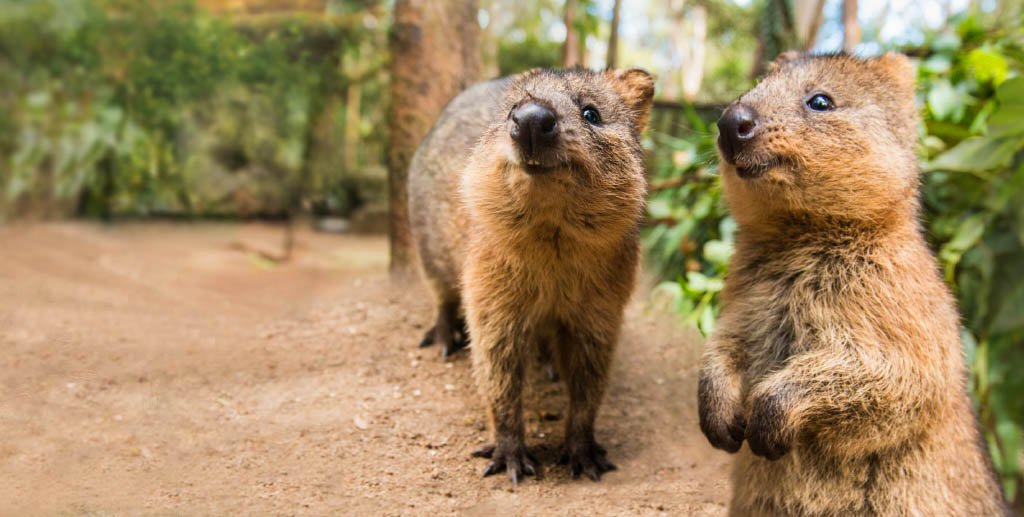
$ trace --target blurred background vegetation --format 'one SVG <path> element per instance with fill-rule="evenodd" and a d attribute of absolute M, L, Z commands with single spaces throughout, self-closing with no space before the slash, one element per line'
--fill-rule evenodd
<path fill-rule="evenodd" d="M 416 77 L 418 69 L 396 70 L 396 42 L 428 39 L 432 26 L 395 25 L 401 10 L 417 15 L 409 0 L 0 0 L 0 220 L 79 218 L 119 219 L 156 217 L 309 220 L 336 230 L 384 231 L 388 220 L 388 167 L 402 119 L 391 103 L 397 76 Z M 647 138 L 651 195 L 645 232 L 649 269 L 663 279 L 652 296 L 707 334 L 713 328 L 735 228 L 724 207 L 717 178 L 714 122 L 721 107 L 753 84 L 764 63 L 786 49 L 855 51 L 866 56 L 890 49 L 908 52 L 918 63 L 921 150 L 926 231 L 963 312 L 963 340 L 971 371 L 971 383 L 987 442 L 1010 500 L 1021 501 L 1021 431 L 1024 421 L 1024 299 L 1024 37 L 1021 0 L 711 0 L 538 0 L 471 0 L 480 34 L 467 46 L 479 52 L 478 78 L 511 74 L 537 66 L 640 66 L 658 74 L 658 98 Z"/>

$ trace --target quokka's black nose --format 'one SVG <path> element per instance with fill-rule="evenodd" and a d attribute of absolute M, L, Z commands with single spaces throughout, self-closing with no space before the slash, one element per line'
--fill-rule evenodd
<path fill-rule="evenodd" d="M 718 142 L 724 157 L 729 163 L 735 163 L 735 157 L 747 143 L 754 139 L 760 131 L 760 126 L 757 112 L 751 107 L 738 103 L 728 107 L 717 123 L 720 133 Z"/>
<path fill-rule="evenodd" d="M 528 160 L 533 157 L 556 140 L 558 131 L 557 116 L 551 109 L 536 101 L 529 101 L 512 110 L 511 117 L 513 124 L 510 130 L 510 135 L 518 144 L 524 156 Z"/>

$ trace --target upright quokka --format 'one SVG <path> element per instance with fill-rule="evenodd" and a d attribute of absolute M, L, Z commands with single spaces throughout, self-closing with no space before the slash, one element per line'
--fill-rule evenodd
<path fill-rule="evenodd" d="M 946 515 L 973 516 L 1005 514 L 1006 509 L 968 397 L 956 306 L 922 234 L 919 213 L 913 66 L 904 56 L 892 53 L 868 60 L 843 55 L 811 56 L 786 53 L 762 81 L 727 109 L 719 121 L 722 182 L 727 203 L 739 226 L 721 317 L 703 358 L 699 385 L 700 427 L 714 446 L 735 453 L 747 442 L 734 463 L 731 515 Z"/>
<path fill-rule="evenodd" d="M 458 317 L 464 304 L 476 380 L 487 403 L 494 443 L 473 454 L 491 459 L 484 475 L 506 470 L 514 483 L 523 475 L 540 474 L 540 466 L 526 450 L 522 398 L 528 361 L 544 347 L 567 384 L 570 398 L 563 458 L 575 478 L 582 473 L 597 481 L 602 473 L 615 468 L 594 438 L 594 423 L 606 386 L 624 309 L 632 290 L 639 257 L 639 227 L 646 191 L 640 135 L 646 124 L 653 97 L 653 78 L 642 70 L 595 72 L 577 69 L 566 71 L 539 70 L 475 85 L 452 101 L 416 153 L 410 173 L 411 222 L 425 274 L 438 300 L 438 320 L 423 342 L 439 341 L 448 354 L 466 342 Z"/>

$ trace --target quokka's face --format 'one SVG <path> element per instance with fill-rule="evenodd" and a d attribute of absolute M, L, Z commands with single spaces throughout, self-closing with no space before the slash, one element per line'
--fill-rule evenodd
<path fill-rule="evenodd" d="M 491 127 L 492 141 L 502 149 L 496 154 L 510 167 L 535 178 L 564 175 L 578 175 L 589 178 L 614 176 L 618 174 L 635 174 L 641 154 L 639 135 L 646 123 L 653 95 L 653 77 L 641 70 L 598 72 L 577 69 L 564 71 L 532 71 L 515 78 L 504 99 L 504 118 Z"/>
<path fill-rule="evenodd" d="M 730 204 L 758 204 L 766 208 L 854 217 L 914 196 L 917 183 L 914 147 L 916 132 L 912 66 L 904 56 L 893 53 L 869 60 L 846 56 L 808 56 L 786 53 L 775 62 L 759 84 L 727 108 L 718 123 L 721 166 L 727 195 L 732 193 Z"/>

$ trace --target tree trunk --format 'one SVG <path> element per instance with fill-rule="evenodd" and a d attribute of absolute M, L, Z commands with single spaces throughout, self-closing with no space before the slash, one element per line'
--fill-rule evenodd
<path fill-rule="evenodd" d="M 843 52 L 851 52 L 855 49 L 856 45 L 860 43 L 861 35 L 860 27 L 857 20 L 858 5 L 857 0 L 843 0 Z"/>
<path fill-rule="evenodd" d="M 611 22 L 609 39 L 607 53 L 606 68 L 613 69 L 617 66 L 618 46 L 621 5 L 621 0 L 614 0 L 613 7 L 613 14 Z"/>
<path fill-rule="evenodd" d="M 389 131 L 390 139 L 388 154 L 390 271 L 399 276 L 410 271 L 414 255 L 409 229 L 406 185 L 409 163 L 415 150 L 447 102 L 466 87 L 479 79 L 481 67 L 480 30 L 478 20 L 478 1 L 396 0 L 391 40 Z"/>
<path fill-rule="evenodd" d="M 669 37 L 673 51 L 672 72 L 662 93 L 663 98 L 677 100 L 682 99 L 688 103 L 693 101 L 699 92 L 702 83 L 706 58 L 707 22 L 707 11 L 703 5 L 693 5 L 687 9 L 685 0 L 668 0 L 666 14 L 670 23 Z"/>
<path fill-rule="evenodd" d="M 669 56 L 671 60 L 668 69 L 665 73 L 664 88 L 658 93 L 662 99 L 680 100 L 682 96 L 681 89 L 682 85 L 683 63 L 680 48 L 680 39 L 684 31 L 683 23 L 685 17 L 683 11 L 685 0 L 665 0 L 664 4 L 665 8 L 663 12 L 669 24 L 669 31 L 668 36 L 670 43 L 670 49 Z"/>
<path fill-rule="evenodd" d="M 764 3 L 759 20 L 758 45 L 755 54 L 755 65 L 752 70 L 752 77 L 758 77 L 764 73 L 767 63 L 771 62 L 781 53 L 802 46 L 796 34 L 795 19 L 788 0 L 768 0 Z"/>
<path fill-rule="evenodd" d="M 679 23 L 686 29 L 679 34 L 680 40 L 677 44 L 677 48 L 681 54 L 682 62 L 680 69 L 682 75 L 681 80 L 682 97 L 688 102 L 692 102 L 700 90 L 702 82 L 706 55 L 707 11 L 703 6 L 697 5 L 688 10 L 687 21 Z"/>
<path fill-rule="evenodd" d="M 562 67 L 569 68 L 582 65 L 580 58 L 581 52 L 581 44 L 576 24 L 577 16 L 577 0 L 566 0 L 564 12 L 564 23 L 566 31 L 566 36 L 562 51 Z"/>
<path fill-rule="evenodd" d="M 794 27 L 795 35 L 802 49 L 808 51 L 812 49 L 816 41 L 818 31 L 822 23 L 825 0 L 796 0 L 793 2 L 794 10 Z"/>
<path fill-rule="evenodd" d="M 494 78 L 500 76 L 499 61 L 499 35 L 496 28 L 500 17 L 500 8 L 495 0 L 483 0 L 481 6 L 487 13 L 487 23 L 481 30 L 481 47 L 482 53 L 481 78 Z"/>
<path fill-rule="evenodd" d="M 361 121 L 362 82 L 352 82 L 347 86 L 345 108 L 344 147 L 344 172 L 349 175 L 353 174 L 360 166 L 359 141 Z"/>

